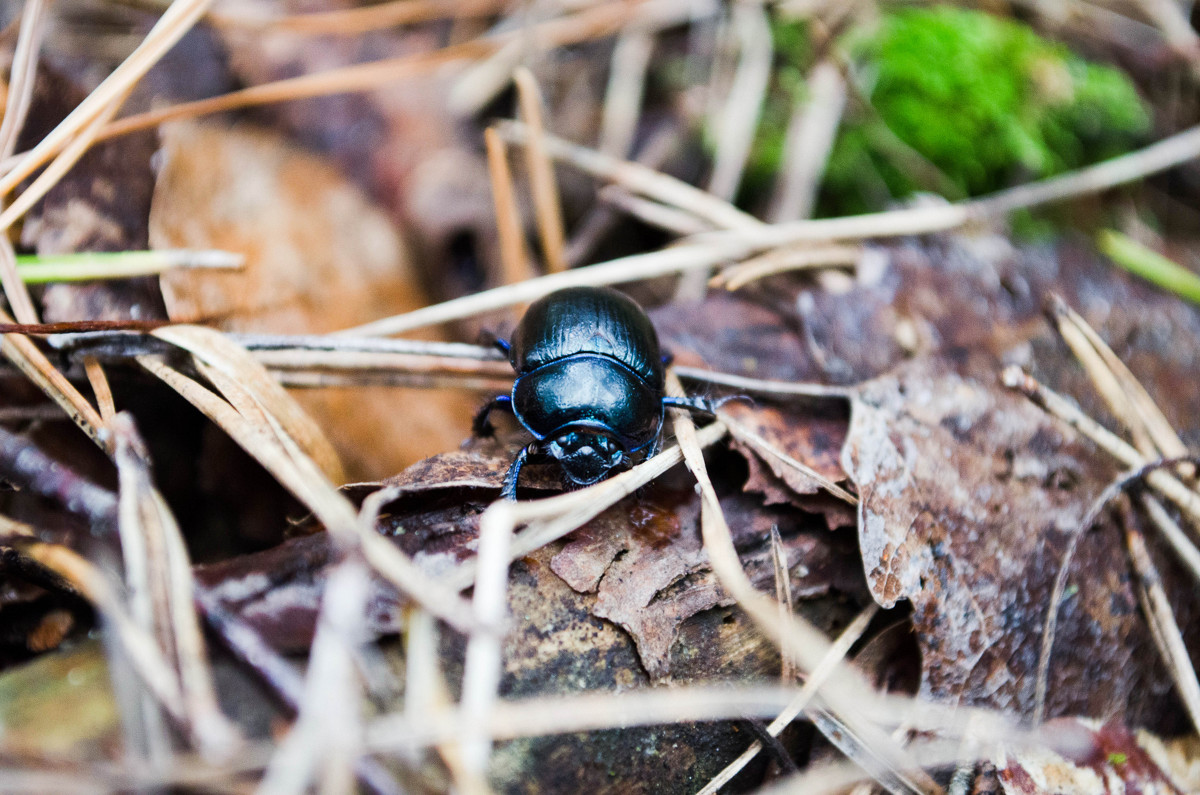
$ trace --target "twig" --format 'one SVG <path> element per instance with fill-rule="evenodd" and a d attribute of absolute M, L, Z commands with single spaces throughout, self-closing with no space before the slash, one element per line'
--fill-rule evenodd
<path fill-rule="evenodd" d="M 515 70 L 513 77 L 517 90 L 521 116 L 528 128 L 529 136 L 525 149 L 531 189 L 546 268 L 547 272 L 560 272 L 568 269 L 564 254 L 564 232 L 558 187 L 551 161 L 545 149 L 544 141 L 546 133 L 543 115 L 543 99 L 535 78 L 529 69 L 523 66 Z"/>
<path fill-rule="evenodd" d="M 0 475 L 8 482 L 60 504 L 70 512 L 87 518 L 93 533 L 102 536 L 109 535 L 115 531 L 117 523 L 117 498 L 113 493 L 92 483 L 47 455 L 29 439 L 0 428 Z"/>

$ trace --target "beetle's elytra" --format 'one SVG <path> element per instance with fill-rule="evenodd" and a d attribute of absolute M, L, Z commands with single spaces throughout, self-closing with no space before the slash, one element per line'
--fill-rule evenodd
<path fill-rule="evenodd" d="M 558 460 L 570 482 L 582 486 L 597 482 L 621 466 L 647 456 L 656 449 L 663 422 L 664 406 L 676 406 L 710 414 L 708 403 L 701 400 L 680 400 L 664 397 L 664 366 L 656 331 L 640 305 L 615 290 L 602 287 L 577 287 L 557 291 L 531 304 L 509 343 L 497 343 L 507 352 L 517 376 L 510 395 L 496 397 L 476 416 L 475 429 L 480 436 L 491 432 L 487 418 L 493 408 L 509 409 L 535 440 L 521 450 L 505 476 L 501 497 L 514 500 L 520 469 L 530 455 L 541 454 Z"/>

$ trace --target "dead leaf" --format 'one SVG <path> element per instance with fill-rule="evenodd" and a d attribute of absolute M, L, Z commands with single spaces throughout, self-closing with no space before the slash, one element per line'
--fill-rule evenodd
<path fill-rule="evenodd" d="M 840 337 L 814 327 L 813 337 L 826 340 L 826 355 L 867 376 L 881 362 L 855 357 L 855 352 L 887 345 L 871 335 L 895 333 L 899 317 L 923 329 L 928 348 L 900 357 L 855 390 L 843 464 L 862 497 L 859 521 L 861 555 L 872 593 L 882 606 L 910 599 L 922 660 L 922 693 L 927 697 L 995 707 L 1025 715 L 1031 710 L 1041 635 L 1053 583 L 1068 542 L 1093 500 L 1119 472 L 1113 462 L 1066 426 L 999 385 L 996 375 L 1006 362 L 1036 363 L 1041 377 L 1058 386 L 1066 382 L 1088 407 L 1098 402 L 1040 313 L 1039 286 L 1087 296 L 1078 305 L 1105 300 L 1108 331 L 1161 326 L 1166 316 L 1194 328 L 1200 325 L 1195 311 L 1137 287 L 1085 257 L 1048 275 L 1043 254 L 987 245 L 968 238 L 948 237 L 923 248 L 914 243 L 898 246 L 877 279 L 838 299 L 850 307 L 871 303 L 870 294 L 887 295 L 891 324 L 869 323 Z M 1050 669 L 1047 714 L 1121 715 L 1130 722 L 1172 728 L 1180 716 L 1131 586 L 1120 530 L 1106 517 L 1080 541 L 1060 617 Z M 1168 567 L 1176 614 L 1188 638 L 1197 631 L 1191 591 L 1175 566 Z M 1194 398 L 1164 384 L 1156 392 L 1169 415 Z M 1173 337 L 1170 346 L 1143 335 L 1140 344 L 1178 359 L 1188 336 Z"/>
<path fill-rule="evenodd" d="M 158 248 L 219 248 L 244 254 L 248 263 L 242 273 L 176 272 L 163 277 L 163 292 L 171 318 L 177 321 L 207 319 L 226 329 L 288 333 L 323 333 L 416 308 L 426 303 L 404 247 L 388 219 L 325 162 L 264 131 L 178 123 L 165 128 L 160 170 L 150 217 L 150 240 Z M 360 388 L 299 391 L 295 396 L 328 433 L 354 480 L 388 476 L 423 456 L 455 446 L 467 430 L 474 401 L 457 392 Z"/>

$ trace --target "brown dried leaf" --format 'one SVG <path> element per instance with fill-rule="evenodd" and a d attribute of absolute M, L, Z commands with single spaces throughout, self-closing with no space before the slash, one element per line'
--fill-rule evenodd
<path fill-rule="evenodd" d="M 929 697 L 991 706 L 1026 715 L 1032 707 L 1040 642 L 1051 592 L 1068 541 L 1095 498 L 1119 472 L 1112 461 L 1058 421 L 998 384 L 997 374 L 1006 362 L 1036 360 L 1041 375 L 1054 385 L 1069 384 L 1090 409 L 1097 402 L 1070 355 L 1040 315 L 1039 290 L 1059 289 L 1085 306 L 1104 303 L 1108 333 L 1155 357 L 1180 358 L 1186 336 L 1173 336 L 1169 345 L 1136 329 L 1161 326 L 1166 318 L 1193 330 L 1200 324 L 1195 311 L 1128 284 L 1087 257 L 1062 258 L 1056 272 L 1047 272 L 1045 255 L 953 237 L 934 240 L 926 249 L 913 242 L 892 249 L 887 268 L 846 296 L 819 298 L 833 318 L 832 304 L 886 306 L 890 322 L 865 323 L 859 331 L 833 322 L 811 328 L 827 359 L 869 377 L 882 362 L 860 353 L 889 346 L 880 334 L 905 337 L 904 326 L 918 329 L 919 344 L 890 363 L 888 372 L 858 386 L 843 461 L 861 496 L 859 531 L 864 566 L 874 598 L 885 607 L 908 598 L 923 660 L 922 693 Z M 1120 529 L 1105 516 L 1079 543 L 1060 617 L 1050 669 L 1048 714 L 1122 715 L 1125 721 L 1173 728 L 1180 715 L 1130 585 Z M 1195 613 L 1186 582 L 1174 566 L 1165 574 L 1185 636 L 1194 637 Z M 1165 382 L 1149 385 L 1170 416 L 1194 396 Z"/>
<path fill-rule="evenodd" d="M 420 307 L 426 301 L 406 252 L 390 221 L 328 164 L 268 132 L 177 123 L 164 129 L 163 159 L 150 216 L 150 241 L 158 248 L 219 248 L 244 254 L 247 266 L 240 272 L 174 272 L 163 277 L 163 293 L 172 320 L 212 320 L 227 329 L 299 333 L 323 333 Z M 457 392 L 356 388 L 297 392 L 297 398 L 329 435 L 354 479 L 388 476 L 421 457 L 456 445 L 467 427 L 473 402 Z"/>
<path fill-rule="evenodd" d="M 672 646 L 683 622 L 702 611 L 733 604 L 712 573 L 700 536 L 698 502 L 690 492 L 668 492 L 656 487 L 636 502 L 617 506 L 578 530 L 551 562 L 552 570 L 580 593 L 596 592 L 592 613 L 621 625 L 633 638 L 643 666 L 653 681 L 669 677 Z M 755 500 L 740 496 L 727 498 L 726 510 L 737 530 L 739 541 L 749 549 L 741 555 L 749 576 L 760 587 L 770 587 L 774 580 L 773 566 L 766 538 L 772 524 L 784 531 L 783 542 L 795 598 L 811 598 L 835 588 L 855 591 L 856 568 L 835 540 L 805 526 L 801 516 L 793 512 L 764 508 Z"/>

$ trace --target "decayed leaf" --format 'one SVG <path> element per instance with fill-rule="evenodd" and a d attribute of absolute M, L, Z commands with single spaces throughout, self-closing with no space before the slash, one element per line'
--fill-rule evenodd
<path fill-rule="evenodd" d="M 1147 795 L 1180 795 L 1196 791 L 1200 785 L 1199 762 L 1195 740 L 1182 747 L 1178 743 L 1170 751 L 1160 738 L 1145 732 L 1133 733 L 1116 719 L 1105 724 L 1074 719 L 1056 721 L 1056 729 L 1078 735 L 1090 746 L 1090 753 L 1081 759 L 1068 760 L 1048 749 L 1026 750 L 1004 755 L 994 761 L 1003 795 L 1038 795 L 1051 792 L 1066 795 L 1124 795 L 1129 792 Z"/>
<path fill-rule="evenodd" d="M 1138 335 L 1138 328 L 1160 327 L 1168 317 L 1186 335 L 1199 324 L 1194 310 L 1184 310 L 1105 271 L 1086 258 L 1063 256 L 1057 273 L 1048 273 L 1043 255 L 950 238 L 926 249 L 913 244 L 892 249 L 890 265 L 874 281 L 839 299 L 849 305 L 884 305 L 869 296 L 887 295 L 889 322 L 867 323 L 861 331 L 832 334 L 814 318 L 834 315 L 828 306 L 808 317 L 829 358 L 869 378 L 856 390 L 843 462 L 861 497 L 859 532 L 864 567 L 875 599 L 885 607 L 909 599 L 922 656 L 924 695 L 1027 713 L 1032 708 L 1040 641 L 1054 581 L 1068 543 L 1089 506 L 1119 472 L 1115 464 L 1069 428 L 998 384 L 997 374 L 1006 362 L 1036 364 L 1043 378 L 1097 404 L 1071 357 L 1040 315 L 1041 296 L 1054 287 L 1085 308 L 1101 300 L 1109 312 L 1099 327 L 1135 350 L 1134 361 L 1186 359 L 1184 337 Z M 1123 715 L 1126 721 L 1171 728 L 1178 716 L 1170 690 L 1130 584 L 1121 531 L 1105 516 L 1078 544 L 1049 667 L 1048 714 Z M 872 350 L 874 335 L 902 335 L 904 326 L 920 329 L 914 356 L 897 355 L 886 374 L 872 378 L 881 362 L 859 352 Z M 1196 632 L 1194 599 L 1174 566 L 1164 572 L 1185 637 Z M 1165 381 L 1149 385 L 1169 416 L 1178 417 L 1192 398 Z"/>
<path fill-rule="evenodd" d="M 592 613 L 626 628 L 634 640 L 643 666 L 655 681 L 670 676 L 671 649 L 682 623 L 699 612 L 733 603 L 712 574 L 700 537 L 698 502 L 692 494 L 654 489 L 632 504 L 616 507 L 579 530 L 552 560 L 551 568 L 579 593 L 596 592 Z M 834 589 L 855 590 L 856 575 L 838 539 L 827 537 L 824 528 L 810 529 L 802 513 L 760 507 L 756 500 L 741 496 L 726 499 L 726 512 L 735 519 L 739 542 L 747 547 L 742 559 L 752 580 L 761 588 L 773 588 L 774 577 L 767 537 L 773 524 L 781 529 L 794 598 L 808 599 Z"/>
<path fill-rule="evenodd" d="M 247 267 L 240 273 L 173 273 L 162 279 L 164 298 L 173 321 L 208 320 L 226 329 L 286 333 L 323 333 L 416 308 L 426 302 L 403 244 L 388 219 L 327 163 L 294 147 L 275 133 L 179 123 L 164 129 L 163 159 L 150 216 L 150 241 L 155 247 L 220 248 L 244 254 Z M 474 400 L 458 392 L 428 391 L 411 392 L 375 387 L 297 391 L 297 399 L 327 432 L 354 480 L 388 476 L 423 456 L 457 446 L 468 427 Z"/>

